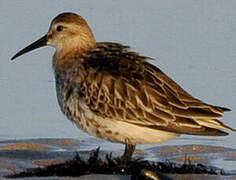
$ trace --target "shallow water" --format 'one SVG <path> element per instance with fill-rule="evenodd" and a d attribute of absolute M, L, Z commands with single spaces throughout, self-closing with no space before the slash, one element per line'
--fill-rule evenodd
<path fill-rule="evenodd" d="M 75 139 L 55 139 L 57 138 L 50 139 L 45 139 L 12 140 L 2 141 L 0 143 L 0 176 L 18 173 L 23 171 L 27 168 L 28 169 L 53 165 L 63 163 L 74 158 L 75 154 L 78 153 L 82 159 L 86 161 L 95 149 L 97 149 L 97 142 L 88 141 L 89 145 L 86 141 L 79 141 Z M 168 168 L 170 168 L 168 173 L 173 172 L 174 166 L 178 166 L 183 164 L 188 165 L 195 164 L 204 164 L 204 169 L 213 172 L 213 171 L 219 175 L 233 175 L 232 177 L 236 175 L 236 170 L 232 163 L 236 161 L 236 149 L 226 148 L 218 146 L 195 145 L 175 146 L 171 146 L 151 147 L 143 149 L 139 148 L 134 151 L 134 159 L 139 158 L 157 162 L 157 161 L 161 161 L 167 165 L 169 162 L 174 163 L 178 163 Z M 102 146 L 102 150 L 99 151 L 99 156 L 101 159 L 105 159 L 106 155 L 112 153 L 112 157 L 116 158 L 122 154 L 121 149 L 104 150 Z M 185 174 L 191 173 L 186 169 Z M 96 148 L 91 149 L 92 145 Z"/>
<path fill-rule="evenodd" d="M 208 1 L 201 0 L 199 1 L 189 0 L 174 2 L 170 0 L 162 1 L 153 0 L 142 2 L 138 2 L 134 0 L 127 1 L 123 0 L 113 1 L 101 0 L 97 2 L 71 0 L 71 1 L 62 0 L 56 4 L 52 1 L 37 1 L 23 0 L 18 2 L 3 0 L 0 3 L 0 25 L 1 42 L 0 64 L 0 90 L 1 94 L 0 109 L 0 136 L 1 140 L 12 139 L 53 137 L 54 138 L 75 138 L 79 140 L 85 140 L 93 149 L 96 145 L 108 150 L 122 149 L 123 146 L 92 138 L 78 129 L 67 120 L 60 111 L 56 98 L 53 75 L 51 65 L 51 57 L 54 51 L 52 48 L 42 48 L 21 57 L 11 63 L 10 58 L 19 50 L 40 37 L 47 32 L 50 21 L 59 13 L 66 11 L 79 13 L 87 19 L 93 30 L 97 41 L 115 41 L 131 45 L 133 49 L 143 54 L 158 59 L 154 63 L 181 85 L 185 89 L 195 96 L 209 103 L 228 107 L 233 110 L 225 114 L 223 121 L 236 129 L 236 92 L 235 54 L 236 40 L 235 32 L 236 22 L 236 14 L 235 9 L 236 1 L 230 0 L 226 2 L 220 0 Z M 236 132 L 226 137 L 212 137 L 184 136 L 168 142 L 163 145 L 174 145 L 195 144 L 221 146 L 232 148 L 236 148 Z M 145 149 L 153 145 L 142 146 L 138 147 Z M 236 160 L 229 165 L 236 166 Z"/>

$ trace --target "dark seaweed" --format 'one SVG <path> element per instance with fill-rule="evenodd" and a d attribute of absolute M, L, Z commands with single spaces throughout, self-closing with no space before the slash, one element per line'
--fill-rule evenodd
<path fill-rule="evenodd" d="M 71 160 L 66 161 L 62 163 L 48 166 L 43 168 L 39 168 L 29 169 L 25 171 L 20 173 L 7 176 L 7 178 L 26 177 L 30 177 L 37 176 L 35 177 L 50 176 L 69 176 L 74 177 L 89 174 L 122 174 L 131 175 L 132 179 L 141 179 L 136 177 L 142 177 L 142 179 L 149 179 L 145 174 L 146 171 L 149 171 L 155 174 L 159 177 L 166 177 L 160 179 L 171 179 L 160 173 L 166 173 L 189 174 L 211 174 L 226 175 L 223 169 L 207 166 L 200 164 L 192 164 L 188 161 L 183 164 L 175 163 L 167 161 L 165 162 L 153 162 L 141 159 L 133 159 L 129 161 L 124 165 L 120 157 L 112 157 L 112 154 L 107 154 L 105 158 L 103 159 L 99 157 L 99 148 L 94 151 L 90 155 L 89 159 L 85 160 L 81 159 L 79 153 L 76 153 L 75 157 Z"/>

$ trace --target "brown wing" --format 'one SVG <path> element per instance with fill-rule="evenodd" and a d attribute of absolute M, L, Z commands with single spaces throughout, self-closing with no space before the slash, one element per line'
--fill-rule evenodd
<path fill-rule="evenodd" d="M 143 57 L 127 52 L 123 52 L 115 56 L 115 55 L 103 57 L 102 61 L 92 61 L 96 64 L 90 64 L 90 69 L 89 74 L 83 84 L 85 91 L 85 102 L 97 115 L 114 120 L 124 121 L 138 125 L 157 129 L 180 133 L 204 135 L 227 135 L 220 129 L 230 130 L 234 130 L 218 120 L 223 114 L 223 112 L 229 109 L 206 104 L 190 95 L 160 70 L 156 67 L 145 61 Z"/>

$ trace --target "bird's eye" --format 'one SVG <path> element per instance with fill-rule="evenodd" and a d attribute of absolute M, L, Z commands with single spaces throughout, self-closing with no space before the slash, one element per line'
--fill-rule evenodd
<path fill-rule="evenodd" d="M 63 26 L 59 25 L 58 25 L 56 29 L 59 33 L 60 32 L 63 30 Z"/>

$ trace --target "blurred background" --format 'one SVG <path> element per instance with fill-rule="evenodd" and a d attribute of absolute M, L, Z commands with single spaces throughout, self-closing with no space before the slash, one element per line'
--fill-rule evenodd
<path fill-rule="evenodd" d="M 236 128 L 236 60 L 236 10 L 236 1 L 232 0 L 225 1 L 219 0 L 206 1 L 202 0 L 183 0 L 179 1 L 165 0 L 149 0 L 145 1 L 125 0 L 114 1 L 108 0 L 91 1 L 83 0 L 79 1 L 75 0 L 48 1 L 44 0 L 38 1 L 24 0 L 18 1 L 0 0 L 0 100 L 0 140 L 10 139 L 39 138 L 75 138 L 81 140 L 89 140 L 95 147 L 104 144 L 108 149 L 120 146 L 101 140 L 97 140 L 78 129 L 61 113 L 57 102 L 54 78 L 51 61 L 54 49 L 50 47 L 45 47 L 24 55 L 12 62 L 10 58 L 21 49 L 39 38 L 47 32 L 51 21 L 58 14 L 64 12 L 71 12 L 78 13 L 86 19 L 93 31 L 97 41 L 112 41 L 130 45 L 132 49 L 139 52 L 143 55 L 155 58 L 154 63 L 192 95 L 208 103 L 231 108 L 233 110 L 225 114 L 223 122 L 232 127 Z M 218 137 L 182 136 L 165 144 L 165 145 L 202 144 L 236 148 L 236 132 L 224 137 Z"/>

